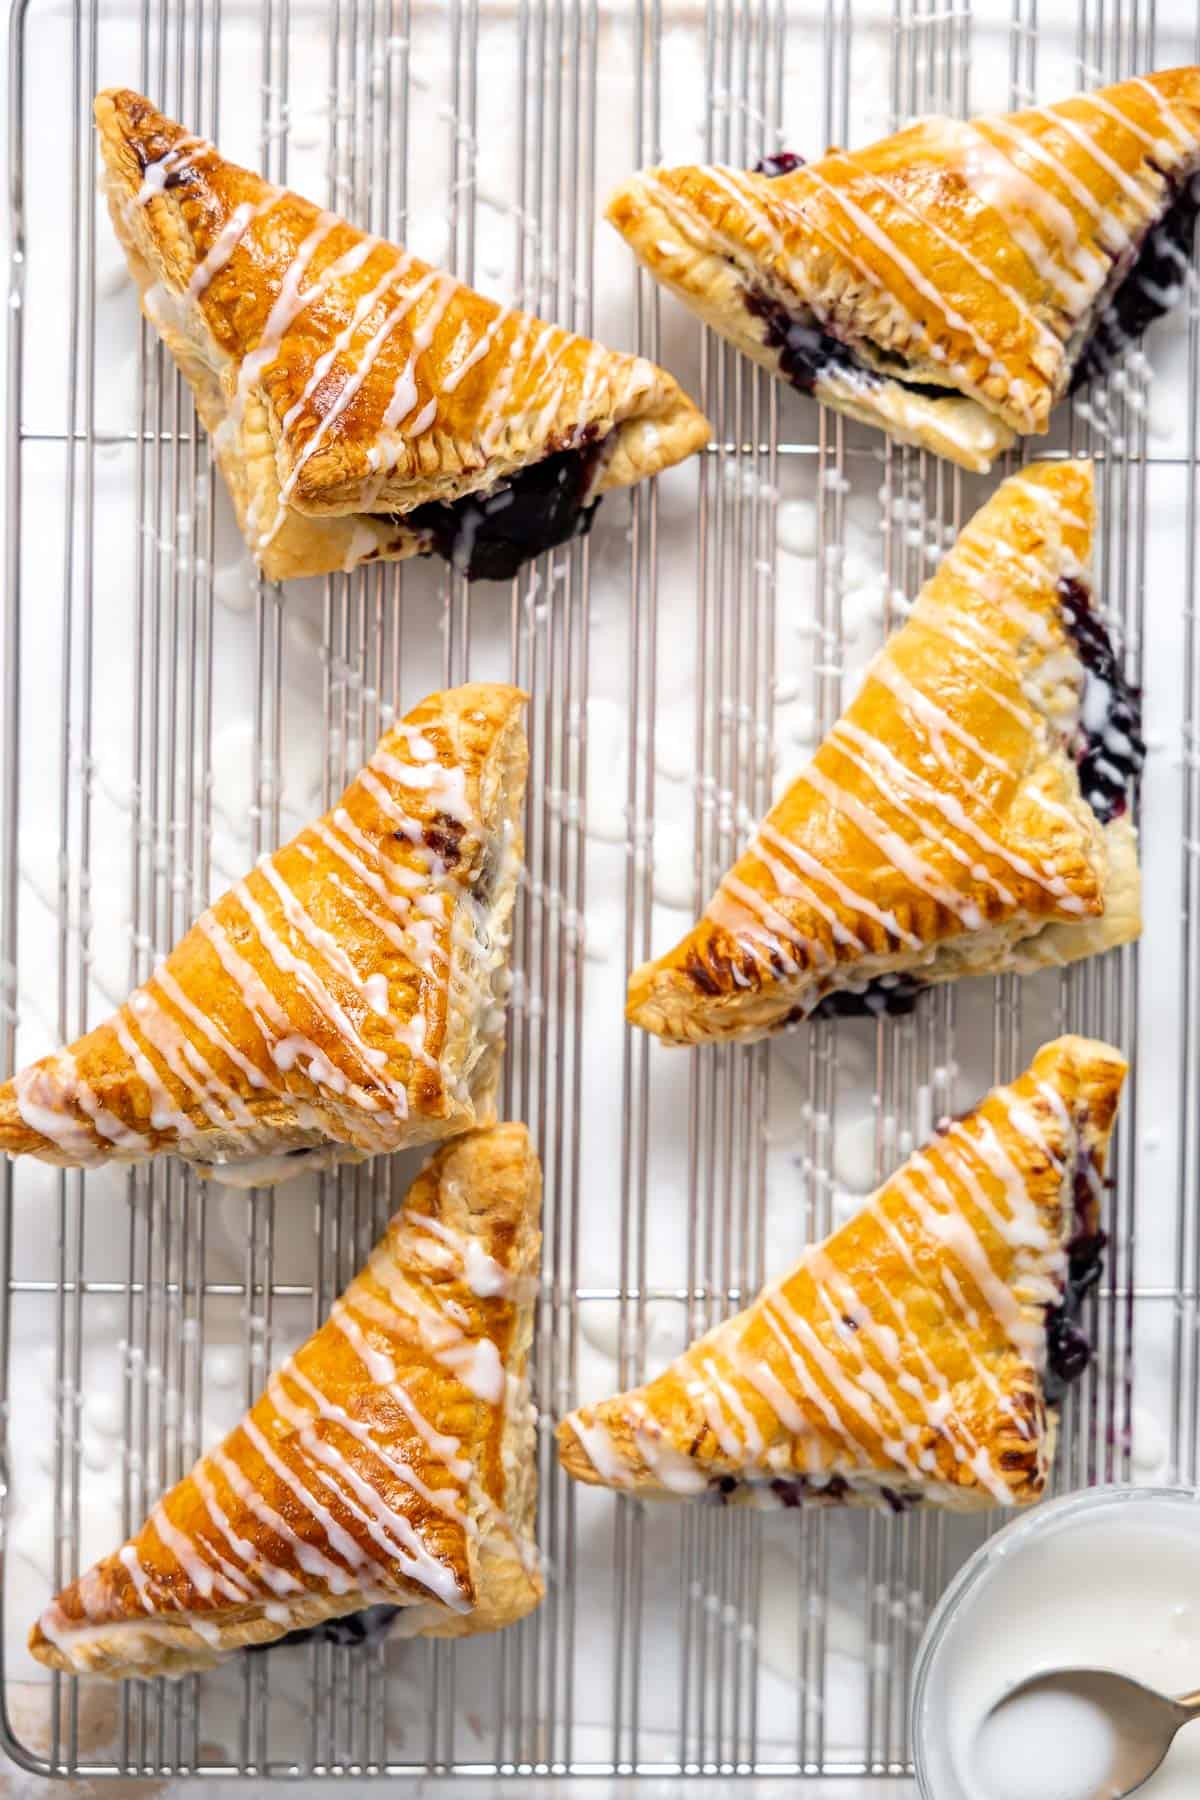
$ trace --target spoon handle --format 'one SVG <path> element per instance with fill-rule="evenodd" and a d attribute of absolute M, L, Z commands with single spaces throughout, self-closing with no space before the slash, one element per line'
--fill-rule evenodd
<path fill-rule="evenodd" d="M 1200 1689 L 1175 1698 L 1174 1703 L 1178 1708 L 1190 1714 L 1194 1717 L 1200 1716 Z"/>

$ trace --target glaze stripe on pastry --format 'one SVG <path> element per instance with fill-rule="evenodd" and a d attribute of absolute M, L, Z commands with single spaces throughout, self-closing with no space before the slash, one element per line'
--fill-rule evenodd
<path fill-rule="evenodd" d="M 586 531 L 599 496 L 652 475 L 703 447 L 708 424 L 669 375 L 641 358 L 623 355 L 480 295 L 445 272 L 233 164 L 128 89 L 101 93 L 96 111 L 110 211 L 147 313 L 191 385 L 250 546 L 268 578 L 321 574 L 375 560 L 438 552 L 468 577 L 509 578 L 528 557 Z"/>
<path fill-rule="evenodd" d="M 607 214 L 651 272 L 712 326 L 766 367 L 833 407 L 981 471 L 1019 435 L 1046 432 L 1051 409 L 1070 387 L 1111 367 L 1149 322 L 1173 305 L 1184 287 L 1200 191 L 1200 68 L 1181 68 L 1138 78 L 1049 106 L 966 121 L 933 116 L 859 152 L 832 151 L 812 164 L 784 156 L 751 171 L 718 166 L 665 168 L 639 172 L 613 195 Z"/>
<path fill-rule="evenodd" d="M 721 882 L 699 923 L 673 950 L 630 975 L 627 1016 L 672 1043 L 755 1037 L 815 1013 L 907 1010 L 921 986 L 963 974 L 1026 970 L 1068 962 L 1130 940 L 1140 929 L 1137 849 L 1125 796 L 1143 761 L 1138 695 L 1125 681 L 1090 592 L 1087 567 L 1095 524 L 1090 463 L 1038 464 L 1007 480 L 968 525 L 867 672 L 860 692 L 760 825 L 749 847 Z"/>
<path fill-rule="evenodd" d="M 1068 1036 L 1044 1047 L 1012 1086 L 997 1088 L 967 1116 L 947 1123 L 838 1232 L 807 1251 L 792 1272 L 767 1286 L 749 1308 L 699 1339 L 666 1371 L 643 1387 L 573 1412 L 559 1426 L 560 1459 L 574 1478 L 649 1497 L 706 1495 L 725 1503 L 874 1502 L 900 1511 L 925 1502 L 960 1510 L 1028 1504 L 1043 1495 L 1053 1455 L 1056 1398 L 1087 1363 L 1088 1349 L 1072 1317 L 1100 1269 L 1102 1178 L 1126 1064 L 1105 1044 Z"/>
<path fill-rule="evenodd" d="M 527 762 L 520 691 L 478 683 L 432 695 L 390 730 L 334 808 L 268 857 L 213 904 L 117 1014 L 71 1046 L 36 1062 L 0 1087 L 0 1150 L 72 1167 L 136 1161 L 170 1150 L 227 1182 L 254 1185 L 446 1136 L 490 1119 L 502 1045 L 510 922 L 522 846 L 520 822 Z"/>
<path fill-rule="evenodd" d="M 330 1320 L 278 1369 L 241 1423 L 156 1505 L 137 1535 L 70 1585 L 49 1605 L 30 1635 L 32 1654 L 50 1667 L 109 1676 L 180 1674 L 211 1666 L 232 1651 L 376 1609 L 371 1619 L 410 1634 L 453 1636 L 500 1628 L 536 1607 L 543 1591 L 534 1537 L 535 1427 L 526 1374 L 539 1256 L 540 1170 L 523 1125 L 504 1125 L 467 1134 L 438 1152 L 418 1177 L 367 1265 L 335 1305 Z"/>

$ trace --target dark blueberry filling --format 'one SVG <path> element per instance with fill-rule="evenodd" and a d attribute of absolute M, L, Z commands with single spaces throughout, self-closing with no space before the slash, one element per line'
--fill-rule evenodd
<path fill-rule="evenodd" d="M 791 1511 L 812 1503 L 838 1503 L 844 1501 L 851 1492 L 848 1481 L 836 1473 L 824 1482 L 811 1481 L 803 1476 L 770 1479 L 765 1485 L 782 1508 Z M 735 1494 L 747 1486 L 760 1486 L 765 1484 L 744 1482 L 733 1476 L 722 1476 L 709 1482 L 709 1494 L 719 1504 L 724 1505 Z M 919 1495 L 906 1495 L 886 1486 L 879 1486 L 878 1493 L 890 1511 L 897 1514 L 909 1511 L 919 1500 Z"/>
<path fill-rule="evenodd" d="M 850 1492 L 849 1484 L 842 1476 L 834 1474 L 825 1483 L 812 1483 L 803 1477 L 779 1478 L 771 1480 L 769 1484 L 770 1491 L 785 1509 L 794 1509 L 814 1500 L 836 1503 L 843 1501 Z"/>
<path fill-rule="evenodd" d="M 1098 318 L 1077 362 L 1069 387 L 1072 393 L 1091 379 L 1109 372 L 1128 348 L 1152 322 L 1166 313 L 1178 300 L 1192 255 L 1196 220 L 1200 205 L 1200 176 L 1195 176 L 1177 192 L 1166 214 L 1147 234 L 1137 259 Z"/>
<path fill-rule="evenodd" d="M 1047 1402 L 1056 1405 L 1068 1385 L 1082 1375 L 1091 1361 L 1091 1345 L 1077 1323 L 1087 1294 L 1099 1281 L 1103 1270 L 1102 1255 L 1108 1239 L 1099 1224 L 1099 1204 L 1087 1167 L 1081 1167 L 1076 1174 L 1074 1188 L 1076 1231 L 1066 1247 L 1068 1266 L 1061 1303 L 1047 1312 L 1047 1372 L 1044 1385 Z"/>
<path fill-rule="evenodd" d="M 801 392 L 812 394 L 819 376 L 832 372 L 851 379 L 861 387 L 872 388 L 894 379 L 908 392 L 934 398 L 948 398 L 948 389 L 905 379 L 904 374 L 885 375 L 861 363 L 849 347 L 814 324 L 797 320 L 785 307 L 757 289 L 746 289 L 744 297 L 748 310 L 765 323 L 767 344 L 780 352 L 779 371 Z"/>
<path fill-rule="evenodd" d="M 784 149 L 772 155 L 763 156 L 754 166 L 753 172 L 773 178 L 788 174 L 805 165 L 805 159 L 796 153 Z"/>
<path fill-rule="evenodd" d="M 1145 760 L 1145 746 L 1141 731 L 1140 691 L 1126 680 L 1103 621 L 1092 605 L 1088 588 L 1079 580 L 1065 579 L 1059 583 L 1058 596 L 1065 623 L 1087 675 L 1081 725 L 1076 753 L 1081 791 L 1102 824 L 1120 815 L 1126 810 L 1129 787 L 1139 776 Z"/>
<path fill-rule="evenodd" d="M 1104 1233 L 1098 1232 L 1089 1238 L 1075 1241 L 1084 1248 L 1070 1247 L 1069 1269 L 1062 1302 L 1047 1313 L 1047 1372 L 1044 1385 L 1047 1402 L 1056 1405 L 1068 1385 L 1080 1377 L 1089 1365 L 1092 1353 L 1090 1342 L 1077 1323 L 1086 1294 L 1100 1281 L 1102 1270 L 1102 1251 L 1107 1240 Z"/>
<path fill-rule="evenodd" d="M 811 1501 L 840 1502 L 850 1491 L 847 1481 L 841 1476 L 834 1474 L 825 1483 L 815 1483 L 803 1476 L 771 1479 L 765 1483 L 746 1482 L 731 1475 L 711 1479 L 708 1494 L 720 1504 L 725 1505 L 730 1497 L 749 1486 L 766 1486 L 784 1509 L 796 1509 Z"/>
<path fill-rule="evenodd" d="M 270 1643 L 247 1647 L 251 1653 L 262 1653 L 283 1645 L 294 1645 L 306 1642 L 322 1642 L 344 1647 L 379 1644 L 384 1641 L 400 1608 L 384 1603 L 321 1622 L 314 1626 L 294 1631 Z"/>
<path fill-rule="evenodd" d="M 911 1014 L 925 985 L 904 974 L 890 974 L 874 979 L 860 992 L 844 989 L 834 990 L 822 997 L 809 1016 L 817 1018 L 901 1016 Z"/>
<path fill-rule="evenodd" d="M 519 472 L 487 494 L 468 496 L 454 503 L 430 502 L 398 517 L 396 522 L 427 536 L 429 554 L 437 553 L 469 580 L 510 580 L 529 559 L 590 532 L 598 501 L 586 501 L 604 449 L 602 441 L 590 441 L 577 448 L 560 451 Z"/>

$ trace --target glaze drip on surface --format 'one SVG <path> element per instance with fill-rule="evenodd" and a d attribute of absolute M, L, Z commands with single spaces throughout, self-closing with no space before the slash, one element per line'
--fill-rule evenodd
<path fill-rule="evenodd" d="M 1069 391 L 1073 393 L 1094 378 L 1108 374 L 1149 325 L 1172 309 L 1181 296 L 1192 256 L 1197 214 L 1200 209 L 1200 174 L 1195 174 L 1175 194 L 1161 220 L 1149 229 L 1134 262 L 1107 304 L 1103 307 L 1083 347 L 1071 379 Z"/>
<path fill-rule="evenodd" d="M 1145 761 L 1140 690 L 1127 681 L 1103 621 L 1093 604 L 1088 585 L 1072 577 L 1058 583 L 1059 602 L 1069 635 L 1084 666 L 1086 677 L 1076 754 L 1081 792 L 1101 823 L 1107 823 L 1127 811 L 1129 787 L 1137 780 Z"/>
<path fill-rule="evenodd" d="M 485 495 L 469 495 L 454 503 L 430 502 L 396 518 L 396 522 L 428 537 L 428 553 L 439 555 L 468 580 L 510 580 L 531 558 L 589 533 L 599 501 L 589 499 L 605 449 L 604 441 L 594 441 L 577 448 L 560 451 L 521 471 Z"/>

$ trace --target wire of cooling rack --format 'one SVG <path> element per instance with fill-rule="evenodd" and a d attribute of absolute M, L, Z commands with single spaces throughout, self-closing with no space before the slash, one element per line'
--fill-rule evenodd
<path fill-rule="evenodd" d="M 404 240 L 418 213 L 441 209 L 448 265 L 487 286 L 487 218 L 507 221 L 511 293 L 523 304 L 586 333 L 597 309 L 596 200 L 619 88 L 630 97 L 618 169 L 657 160 L 677 58 L 697 46 L 705 157 L 747 164 L 801 132 L 787 111 L 789 55 L 801 39 L 821 65 L 821 142 L 851 140 L 858 60 L 870 42 L 893 126 L 922 111 L 969 112 L 976 56 L 1007 57 L 1009 105 L 1043 92 L 1037 7 L 896 0 L 865 22 L 846 0 L 624 0 L 445 0 L 272 0 L 247 11 L 226 0 L 78 0 L 67 10 L 16 0 L 10 23 L 10 241 L 1 919 L 5 1070 L 17 1064 L 30 1005 L 18 973 L 35 943 L 54 966 L 52 1036 L 69 1040 L 97 1017 L 96 887 L 112 831 L 106 682 L 108 456 L 129 488 L 128 787 L 120 828 L 129 909 L 121 981 L 139 982 L 207 900 L 219 869 L 213 771 L 231 628 L 218 595 L 220 486 L 183 382 L 145 325 L 137 338 L 134 413 L 122 418 L 106 386 L 90 97 L 102 79 L 126 78 L 211 136 L 249 124 L 232 56 L 253 66 L 254 157 L 273 180 L 295 180 L 308 119 L 321 119 L 326 203 L 380 234 Z M 587 1000 L 610 976 L 588 971 L 585 915 L 599 864 L 589 818 L 589 714 L 599 637 L 619 642 L 627 707 L 617 950 L 621 971 L 653 949 L 665 710 L 685 672 L 692 686 L 690 904 L 698 910 L 771 796 L 780 654 L 797 620 L 777 550 L 780 504 L 800 493 L 815 504 L 812 608 L 805 639 L 813 730 L 829 725 L 847 696 L 849 513 L 864 496 L 876 509 L 888 626 L 984 491 L 926 454 L 864 439 L 831 414 L 785 404 L 777 385 L 705 334 L 697 393 L 716 430 L 694 476 L 692 642 L 669 639 L 672 582 L 661 494 L 635 489 L 617 569 L 624 615 L 616 627 L 599 605 L 589 542 L 541 560 L 497 609 L 453 577 L 392 565 L 326 580 L 305 627 L 280 589 L 254 582 L 236 631 L 249 665 L 246 832 L 252 856 L 286 836 L 286 766 L 305 668 L 321 736 L 316 796 L 329 803 L 384 726 L 428 684 L 502 674 L 531 692 L 527 876 L 517 913 L 505 1112 L 529 1121 L 546 1169 L 545 1265 L 536 1341 L 536 1390 L 547 1424 L 576 1399 L 589 1319 L 610 1315 L 621 1384 L 647 1371 L 662 1308 L 691 1334 L 737 1308 L 771 1269 L 767 1163 L 787 1112 L 795 1206 L 812 1238 L 837 1219 L 836 1131 L 858 1071 L 861 1033 L 823 1021 L 786 1046 L 694 1052 L 682 1081 L 645 1035 L 624 1030 L 607 1073 L 588 1060 Z M 547 1599 L 534 1618 L 486 1643 L 306 1649 L 242 1659 L 218 1676 L 129 1686 L 100 1714 L 77 1683 L 57 1677 L 32 1691 L 18 1664 L 12 1547 L 5 1554 L 0 1740 L 24 1767 L 63 1774 L 902 1774 L 909 1765 L 906 1703 L 918 1628 L 965 1546 L 940 1516 L 789 1519 L 790 1614 L 782 1637 L 771 1617 L 778 1570 L 760 1517 L 685 1509 L 668 1541 L 640 1505 L 579 1495 L 558 1473 L 548 1428 L 538 1450 Z M 320 1179 L 309 1260 L 292 1266 L 293 1200 L 263 1189 L 246 1200 L 236 1267 L 217 1259 L 218 1206 L 210 1190 L 169 1159 L 123 1179 L 120 1242 L 97 1242 L 93 1176 L 4 1169 L 0 1376 L 8 1418 L 24 1380 L 28 1317 L 51 1349 L 55 1424 L 47 1580 L 58 1586 L 79 1572 L 88 1480 L 83 1410 L 97 1309 L 115 1306 L 120 1368 L 120 1527 L 128 1531 L 199 1453 L 212 1374 L 205 1343 L 230 1320 L 242 1399 L 253 1397 L 282 1339 L 320 1320 L 401 1198 L 406 1177 L 394 1160 Z M 1071 407 L 1048 454 L 1093 454 L 1100 470 L 1099 566 L 1118 641 L 1135 679 L 1142 669 L 1151 478 L 1173 478 L 1184 512 L 1180 1046 L 1174 1266 L 1139 1282 L 1138 1110 L 1132 1086 L 1115 1149 L 1109 1278 L 1092 1301 L 1096 1361 L 1065 1409 L 1060 1484 L 1132 1477 L 1135 1338 L 1169 1314 L 1171 1474 L 1200 1479 L 1200 1231 L 1192 1201 L 1200 1176 L 1200 665 L 1196 613 L 1200 486 L 1200 316 L 1187 314 L 1187 433 L 1160 452 L 1136 391 L 1114 384 Z M 868 1049 L 875 1175 L 887 1173 L 962 1093 L 963 1001 L 947 986 L 912 1018 L 879 1021 Z M 48 224 L 28 203 L 35 109 L 61 107 L 68 374 L 59 414 L 40 403 L 29 360 Z M 1057 72 L 1084 86 L 1157 64 L 1164 23 L 1147 0 L 1112 13 L 1088 0 Z M 585 1280 L 582 1144 L 600 1077 L 619 1087 L 614 1280 Z M 1131 1046 L 1139 1040 L 1139 953 L 1133 947 L 1062 975 L 1055 1020 Z M 1032 1029 L 1021 982 L 996 981 L 987 1026 L 993 1077 L 1018 1069 Z M 25 878 L 38 830 L 25 790 L 38 757 L 57 771 L 49 891 Z M 480 124 L 509 83 L 510 190 L 490 192 Z M 649 278 L 630 274 L 636 347 L 660 355 L 665 311 Z M 679 1207 L 680 1265 L 662 1279 L 654 1249 L 662 1191 Z M 48 1261 L 23 1254 L 31 1204 L 54 1212 Z M 683 1173 L 664 1167 L 663 1120 L 687 1113 Z M 53 577 L 33 525 L 46 481 L 54 492 Z M 30 86 L 46 45 L 58 52 L 61 97 Z M 41 618 L 47 586 L 56 612 L 46 664 Z M 852 1606 L 843 1597 L 846 1555 L 856 1559 Z"/>

